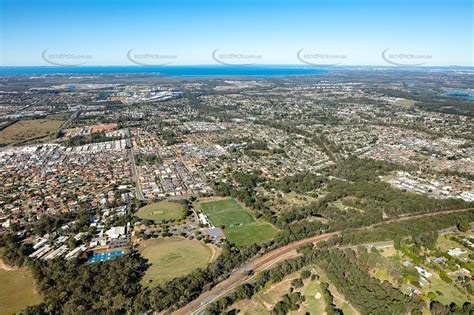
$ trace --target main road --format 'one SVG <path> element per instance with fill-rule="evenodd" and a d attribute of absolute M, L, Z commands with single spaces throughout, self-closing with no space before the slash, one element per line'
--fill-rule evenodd
<path fill-rule="evenodd" d="M 128 137 L 127 141 L 130 143 L 126 144 L 129 146 L 128 151 L 129 158 L 131 163 L 131 167 L 132 175 L 134 179 L 135 183 L 136 198 L 140 200 L 141 201 L 146 201 L 142 191 L 141 186 L 136 168 L 136 165 L 134 157 L 131 138 L 131 134 L 129 129 L 127 129 Z"/>
<path fill-rule="evenodd" d="M 176 315 L 199 314 L 203 313 L 207 305 L 226 295 L 233 290 L 239 285 L 251 280 L 260 272 L 265 270 L 280 262 L 298 255 L 297 250 L 301 245 L 316 243 L 340 235 L 341 231 L 327 233 L 294 242 L 274 250 L 260 257 L 253 259 L 233 272 L 228 278 L 218 284 L 210 290 L 202 293 L 200 296 L 183 307 L 171 313 Z M 452 213 L 469 211 L 474 209 L 474 208 L 468 208 L 464 209 L 447 210 L 425 213 L 417 213 L 410 216 L 406 216 L 399 218 L 378 223 L 371 226 L 360 228 L 363 229 L 370 229 L 383 224 L 398 222 L 406 220 Z M 248 270 L 254 270 L 253 275 L 248 274 Z"/>
<path fill-rule="evenodd" d="M 192 301 L 185 306 L 172 313 L 176 315 L 197 314 L 202 312 L 208 304 L 225 295 L 237 287 L 237 286 L 250 280 L 260 272 L 269 268 L 275 264 L 284 260 L 297 256 L 297 248 L 303 245 L 311 243 L 316 243 L 320 241 L 329 239 L 340 234 L 337 232 L 333 232 L 316 236 L 306 239 L 294 242 L 274 250 L 262 256 L 252 260 L 234 272 L 225 280 L 221 282 L 210 290 L 203 293 L 196 299 Z M 253 275 L 249 275 L 247 271 L 254 270 Z"/>

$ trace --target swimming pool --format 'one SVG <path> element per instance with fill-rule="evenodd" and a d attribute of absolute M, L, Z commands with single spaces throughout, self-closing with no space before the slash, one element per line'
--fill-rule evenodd
<path fill-rule="evenodd" d="M 100 261 L 107 261 L 111 259 L 124 254 L 125 252 L 124 250 L 121 250 L 117 251 L 107 252 L 101 253 L 97 253 L 91 256 L 88 261 L 89 264 L 94 263 Z"/>

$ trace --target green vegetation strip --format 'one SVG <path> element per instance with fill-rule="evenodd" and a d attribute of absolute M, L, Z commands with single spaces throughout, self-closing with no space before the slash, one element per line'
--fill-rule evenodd
<path fill-rule="evenodd" d="M 344 244 L 358 244 L 370 242 L 392 240 L 414 235 L 418 235 L 424 233 L 447 228 L 454 226 L 462 222 L 470 222 L 474 221 L 474 211 L 470 209 L 470 211 L 425 217 L 397 222 L 387 224 L 383 224 L 370 230 L 351 230 L 343 232 L 340 238 L 335 241 Z"/>

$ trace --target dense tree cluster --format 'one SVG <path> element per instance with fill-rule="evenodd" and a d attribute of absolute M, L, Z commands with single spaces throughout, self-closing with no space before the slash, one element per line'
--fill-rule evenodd
<path fill-rule="evenodd" d="M 452 213 L 421 218 L 412 219 L 403 221 L 384 224 L 371 229 L 351 230 L 343 231 L 341 237 L 335 239 L 330 243 L 337 242 L 341 244 L 358 244 L 370 242 L 393 240 L 397 238 L 408 237 L 414 235 L 423 234 L 435 230 L 439 230 L 454 226 L 460 222 L 465 221 L 469 221 L 470 222 L 474 220 L 474 210 L 461 213 Z"/>
<path fill-rule="evenodd" d="M 413 314 L 421 314 L 421 309 L 420 300 L 406 296 L 399 289 L 392 287 L 390 283 L 386 282 L 381 283 L 376 279 L 369 276 L 368 269 L 364 265 L 359 263 L 355 252 L 351 250 L 339 251 L 341 250 L 332 250 L 328 251 L 319 251 L 318 263 L 321 268 L 325 270 L 330 280 L 346 298 L 353 305 L 364 314 L 405 314 L 407 311 Z"/>
<path fill-rule="evenodd" d="M 242 299 L 248 299 L 265 287 L 268 283 L 278 283 L 285 277 L 299 270 L 311 262 L 311 258 L 305 255 L 299 257 L 287 260 L 268 270 L 263 271 L 256 276 L 254 283 L 247 283 L 239 286 L 231 293 L 219 299 L 215 302 L 209 305 L 206 311 L 209 314 L 221 314 L 224 310 L 235 302 Z"/>
<path fill-rule="evenodd" d="M 246 151 L 253 150 L 268 150 L 268 146 L 266 142 L 261 140 L 255 140 L 257 141 L 253 141 L 246 145 L 245 148 Z"/>
<path fill-rule="evenodd" d="M 141 288 L 139 282 L 143 273 L 147 267 L 146 261 L 137 252 L 132 252 L 124 256 L 109 261 L 92 264 L 84 264 L 84 261 L 74 260 L 66 262 L 61 259 L 42 261 L 35 260 L 29 263 L 38 286 L 45 297 L 45 301 L 38 305 L 28 307 L 25 313 L 32 314 L 71 313 L 94 314 L 107 312 L 122 313 L 135 309 L 135 298 L 140 295 Z"/>
<path fill-rule="evenodd" d="M 329 289 L 329 284 L 325 282 L 321 282 L 322 297 L 323 297 L 326 304 L 325 310 L 328 315 L 341 315 L 343 314 L 342 310 L 338 309 L 334 303 L 334 299 L 332 294 Z"/>
<path fill-rule="evenodd" d="M 392 287 L 390 283 L 386 282 L 381 283 L 376 279 L 369 276 L 367 264 L 361 263 L 354 251 L 308 249 L 301 252 L 301 256 L 287 260 L 268 270 L 263 271 L 256 276 L 255 282 L 238 286 L 235 291 L 211 304 L 207 309 L 207 314 L 220 314 L 238 300 L 250 298 L 270 283 L 278 283 L 285 277 L 309 265 L 317 264 L 327 273 L 330 280 L 345 296 L 348 301 L 364 314 L 402 314 L 408 311 L 414 314 L 421 314 L 420 300 L 416 297 L 410 297 L 402 293 L 399 289 Z M 328 303 L 326 310 L 329 314 L 341 314 L 342 312 L 335 306 L 327 285 L 323 283 L 322 286 L 325 299 Z M 287 307 L 290 300 L 286 299 L 274 307 L 281 315 L 292 309 Z"/>
<path fill-rule="evenodd" d="M 0 248 L 3 248 L 1 259 L 9 265 L 14 266 L 21 266 L 25 265 L 28 261 L 27 257 L 32 251 L 32 247 L 26 244 L 22 243 L 22 237 L 14 234 L 4 234 L 0 236 Z"/>
<path fill-rule="evenodd" d="M 307 221 L 303 220 L 289 224 L 283 227 L 277 235 L 274 240 L 275 243 L 279 245 L 285 245 L 292 242 L 303 239 L 318 235 L 325 231 L 328 226 L 318 221 Z"/>
<path fill-rule="evenodd" d="M 454 100 L 447 100 L 445 99 L 441 100 L 433 98 L 428 101 L 417 102 L 416 106 L 423 110 L 430 111 L 438 112 L 442 113 L 459 115 L 471 117 L 474 117 L 474 112 L 472 108 L 472 102 L 460 99 Z"/>
<path fill-rule="evenodd" d="M 454 303 L 452 303 L 449 305 L 444 305 L 437 301 L 432 301 L 430 304 L 430 311 L 432 315 L 470 315 L 474 314 L 474 305 L 468 302 L 466 302 L 461 306 L 458 305 Z"/>
<path fill-rule="evenodd" d="M 180 135 L 177 131 L 169 130 L 161 130 L 160 132 L 160 136 L 165 140 L 167 145 L 171 145 L 181 143 L 183 142 L 179 136 Z M 181 131 L 184 133 L 187 133 L 183 131 Z"/>
<path fill-rule="evenodd" d="M 327 176 L 316 175 L 312 173 L 301 173 L 291 176 L 286 176 L 278 180 L 275 184 L 276 188 L 277 188 L 285 193 L 294 192 L 301 193 L 305 193 L 313 191 L 320 188 L 327 182 Z"/>
<path fill-rule="evenodd" d="M 139 153 L 134 155 L 134 158 L 137 165 L 157 164 L 163 163 L 162 162 L 162 161 L 158 154 L 151 154 Z"/>
<path fill-rule="evenodd" d="M 360 181 L 377 180 L 378 176 L 382 176 L 387 174 L 392 171 L 404 169 L 402 166 L 385 161 L 381 160 L 377 160 L 365 158 L 360 158 L 352 156 L 348 158 L 340 161 L 334 169 L 334 175 L 338 177 L 343 178 L 349 181 Z"/>
<path fill-rule="evenodd" d="M 299 292 L 292 292 L 282 296 L 282 299 L 278 302 L 275 305 L 272 311 L 272 314 L 279 315 L 283 315 L 287 314 L 291 311 L 295 311 L 299 309 L 300 307 L 300 303 L 304 301 L 305 297 Z"/>
<path fill-rule="evenodd" d="M 84 136 L 80 135 L 71 137 L 67 140 L 66 145 L 69 146 L 79 146 L 87 144 L 104 142 L 107 141 L 119 140 L 123 137 L 117 136 L 119 137 L 109 137 L 105 135 L 107 134 L 102 132 L 100 133 L 93 133 L 90 135 Z"/>
<path fill-rule="evenodd" d="M 349 196 L 364 200 L 356 204 L 357 208 L 367 212 L 374 208 L 390 217 L 395 217 L 403 214 L 417 212 L 430 212 L 438 210 L 443 210 L 467 208 L 473 207 L 474 204 L 458 199 L 438 199 L 430 198 L 424 195 L 404 191 L 400 189 L 392 188 L 389 184 L 379 181 L 360 181 L 355 183 L 340 181 L 331 181 L 328 186 L 328 190 L 340 197 Z"/>

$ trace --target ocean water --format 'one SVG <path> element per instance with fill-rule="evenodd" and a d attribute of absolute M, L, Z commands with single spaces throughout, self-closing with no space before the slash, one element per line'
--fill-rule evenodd
<path fill-rule="evenodd" d="M 469 94 L 468 92 L 462 91 L 452 91 L 445 93 L 445 96 L 462 99 L 465 100 L 474 100 L 474 94 Z"/>
<path fill-rule="evenodd" d="M 0 76 L 29 75 L 73 75 L 116 74 L 136 74 L 143 73 L 152 74 L 160 76 L 181 77 L 197 77 L 220 76 L 281 76 L 304 75 L 316 75 L 325 73 L 328 71 L 314 67 L 306 66 L 211 66 L 162 66 L 158 67 L 148 66 L 71 66 L 66 67 L 54 66 L 22 67 L 0 67 Z"/>

